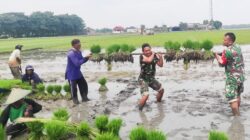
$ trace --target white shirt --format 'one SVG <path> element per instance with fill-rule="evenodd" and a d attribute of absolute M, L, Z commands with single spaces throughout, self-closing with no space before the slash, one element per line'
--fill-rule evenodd
<path fill-rule="evenodd" d="M 10 67 L 15 67 L 20 66 L 19 61 L 18 63 L 17 58 L 21 59 L 21 54 L 20 56 L 21 52 L 19 49 L 15 49 L 11 54 L 9 58 L 9 62 L 8 62 Z"/>

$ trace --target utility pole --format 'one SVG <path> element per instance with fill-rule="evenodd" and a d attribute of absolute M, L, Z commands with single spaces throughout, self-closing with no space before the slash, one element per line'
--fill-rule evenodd
<path fill-rule="evenodd" d="M 210 0 L 210 21 L 213 21 L 213 0 Z"/>

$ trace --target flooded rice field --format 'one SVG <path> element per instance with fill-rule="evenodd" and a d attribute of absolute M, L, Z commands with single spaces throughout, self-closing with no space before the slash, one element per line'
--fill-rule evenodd
<path fill-rule="evenodd" d="M 163 85 L 165 92 L 162 103 L 156 103 L 155 92 L 151 90 L 150 97 L 146 106 L 142 112 L 138 111 L 137 103 L 140 97 L 139 87 L 137 83 L 137 79 L 140 70 L 138 56 L 135 58 L 135 63 L 112 63 L 112 71 L 108 71 L 105 62 L 98 63 L 90 62 L 83 64 L 82 71 L 89 85 L 89 97 L 92 101 L 75 106 L 71 101 L 64 100 L 40 102 L 43 106 L 43 110 L 36 115 L 39 117 L 50 117 L 53 111 L 59 107 L 64 107 L 68 108 L 71 114 L 70 120 L 74 122 L 79 122 L 85 120 L 92 122 L 96 115 L 105 113 L 113 117 L 121 117 L 124 121 L 120 136 L 125 140 L 128 139 L 129 130 L 137 125 L 143 125 L 148 128 L 159 129 L 168 135 L 169 140 L 207 140 L 208 134 L 211 129 L 227 132 L 232 140 L 246 140 L 250 139 L 250 88 L 248 87 L 250 74 L 250 45 L 242 46 L 245 63 L 246 77 L 244 93 L 242 95 L 241 117 L 237 118 L 232 117 L 231 111 L 227 102 L 224 96 L 224 88 L 225 82 L 224 69 L 218 66 L 217 62 L 200 62 L 196 64 L 192 62 L 188 70 L 184 70 L 182 61 L 177 62 L 165 63 L 163 68 L 158 68 L 156 77 Z M 35 51 L 33 52 L 23 52 L 23 68 L 29 64 L 34 66 L 35 70 L 43 79 L 47 83 L 56 83 L 61 84 L 66 83 L 64 76 L 66 65 L 66 52 L 49 52 Z M 7 62 L 9 54 L 0 54 L 0 79 L 8 79 L 12 78 Z M 109 91 L 102 93 L 98 91 L 99 86 L 97 80 L 102 77 L 107 77 L 108 81 L 107 86 Z"/>

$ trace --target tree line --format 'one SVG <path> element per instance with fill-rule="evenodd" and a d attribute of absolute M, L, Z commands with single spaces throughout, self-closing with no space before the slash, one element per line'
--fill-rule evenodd
<path fill-rule="evenodd" d="M 75 35 L 79 35 L 86 34 L 85 25 L 84 21 L 79 16 L 75 15 L 64 14 L 62 15 L 56 15 L 55 16 L 53 12 L 35 12 L 28 16 L 23 13 L 19 13 L 15 12 L 17 13 L 8 13 L 0 14 L 0 36 L 8 38 L 9 37 L 37 37 L 54 36 Z"/>

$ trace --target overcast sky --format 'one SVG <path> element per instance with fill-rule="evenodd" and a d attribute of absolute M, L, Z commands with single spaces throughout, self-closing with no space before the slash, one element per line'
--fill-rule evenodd
<path fill-rule="evenodd" d="M 141 24 L 145 24 L 147 27 L 151 27 L 155 25 L 159 25 L 166 24 L 167 26 L 171 26 L 178 25 L 180 21 L 187 22 L 201 22 L 205 19 L 210 19 L 209 4 L 209 0 L 0 0 L 0 13 L 13 12 L 23 12 L 26 14 L 30 14 L 35 11 L 51 11 L 57 14 L 63 14 L 67 13 L 71 14 L 75 14 L 81 17 L 85 22 L 88 27 L 97 28 L 107 27 L 111 28 L 117 25 L 125 26 L 135 26 L 139 27 Z M 213 0 L 213 7 L 214 19 L 222 21 L 224 25 L 235 24 L 250 24 L 250 0 Z"/>

